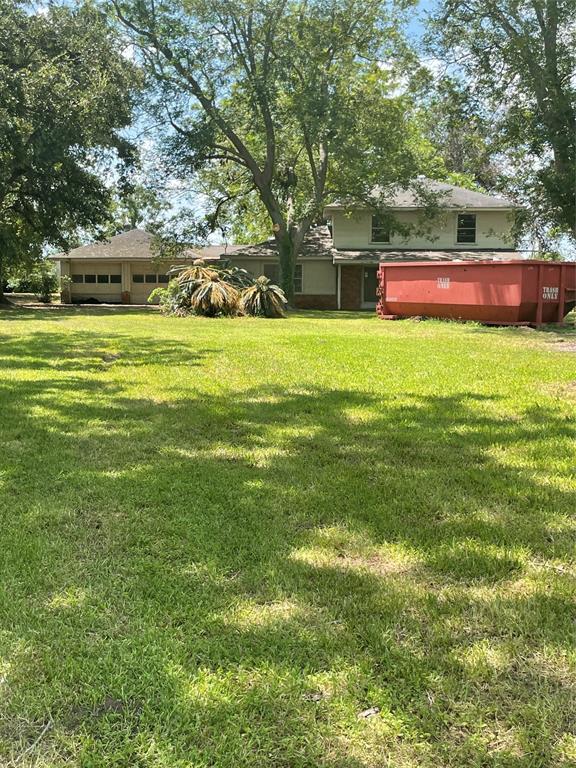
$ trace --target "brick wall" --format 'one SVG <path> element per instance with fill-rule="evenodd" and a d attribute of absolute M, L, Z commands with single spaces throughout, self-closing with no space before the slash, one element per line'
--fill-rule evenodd
<path fill-rule="evenodd" d="M 322 295 L 302 294 L 295 296 L 295 304 L 297 308 L 304 309 L 337 310 L 337 295 Z"/>

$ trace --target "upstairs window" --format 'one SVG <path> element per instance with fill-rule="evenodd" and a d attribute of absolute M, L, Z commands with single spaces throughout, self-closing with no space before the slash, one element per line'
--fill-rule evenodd
<path fill-rule="evenodd" d="M 390 226 L 381 215 L 372 215 L 371 234 L 371 243 L 390 243 Z"/>
<path fill-rule="evenodd" d="M 476 243 L 476 214 L 463 214 L 458 214 L 457 221 L 457 243 Z"/>

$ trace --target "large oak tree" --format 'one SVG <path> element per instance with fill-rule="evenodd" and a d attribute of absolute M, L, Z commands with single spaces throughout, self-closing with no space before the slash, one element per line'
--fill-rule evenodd
<path fill-rule="evenodd" d="M 256 218 L 263 210 L 278 247 L 283 289 L 292 298 L 295 260 L 309 227 L 320 220 L 325 203 L 338 197 L 365 199 L 377 183 L 384 189 L 415 177 L 418 164 L 418 144 L 410 120 L 410 104 L 398 89 L 398 74 L 391 62 L 400 63 L 405 54 L 399 28 L 402 15 L 400 4 L 393 9 L 381 0 L 160 0 L 113 0 L 113 5 L 148 74 L 157 120 L 168 132 L 163 141 L 164 161 L 173 176 L 186 181 L 207 173 L 213 189 L 223 190 L 216 215 L 243 200 L 246 207 L 253 200 Z"/>

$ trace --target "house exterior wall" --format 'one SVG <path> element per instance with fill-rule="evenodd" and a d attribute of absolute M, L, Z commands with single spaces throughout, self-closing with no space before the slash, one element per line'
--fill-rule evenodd
<path fill-rule="evenodd" d="M 115 262 L 107 260 L 77 260 L 69 259 L 59 261 L 60 275 L 85 275 L 89 274 L 97 276 L 103 274 L 120 276 L 120 283 L 72 283 L 70 287 L 70 298 L 72 302 L 80 303 L 94 299 L 104 303 L 116 303 L 147 304 L 148 295 L 161 284 L 156 278 L 154 283 L 147 282 L 141 283 L 134 283 L 134 275 L 139 274 L 143 275 L 152 274 L 157 278 L 157 274 L 164 274 L 169 267 L 168 265 L 159 265 L 151 259 L 145 259 L 138 261 Z"/>
<path fill-rule="evenodd" d="M 336 269 L 329 259 L 320 260 L 304 259 L 297 262 L 302 265 L 302 296 L 317 296 L 336 297 Z M 266 259 L 244 258 L 232 255 L 230 259 L 231 264 L 237 267 L 245 269 L 256 277 L 264 274 L 264 265 L 278 263 L 272 258 Z"/>
<path fill-rule="evenodd" d="M 158 287 L 165 287 L 167 283 L 162 283 L 158 282 L 157 277 L 160 273 L 165 275 L 170 266 L 166 264 L 162 265 L 150 259 L 139 261 L 132 261 L 128 263 L 129 269 L 129 282 L 130 304 L 147 304 L 150 293 Z M 144 275 L 145 280 L 147 275 L 154 275 L 156 279 L 153 283 L 147 282 L 141 283 L 137 283 L 133 280 L 135 275 Z"/>
<path fill-rule="evenodd" d="M 70 286 L 70 297 L 73 302 L 81 302 L 95 299 L 104 303 L 116 303 L 121 301 L 122 283 L 76 283 L 72 282 Z M 122 263 L 102 260 L 68 260 L 61 265 L 61 274 L 69 274 L 72 278 L 76 275 L 96 275 L 96 279 L 101 275 L 122 275 Z"/>
<path fill-rule="evenodd" d="M 414 235 L 404 238 L 398 234 L 392 234 L 390 243 L 381 243 L 375 244 L 371 242 L 371 233 L 372 211 L 365 210 L 347 213 L 343 211 L 334 211 L 332 215 L 333 221 L 333 238 L 335 248 L 350 249 L 396 249 L 400 248 L 417 249 L 449 249 L 464 248 L 468 250 L 479 249 L 510 248 L 515 245 L 511 233 L 513 219 L 510 211 L 489 211 L 485 210 L 453 211 L 444 212 L 438 220 L 419 224 L 419 213 L 415 211 L 397 211 L 395 216 L 399 222 L 426 230 L 426 234 Z M 477 220 L 477 239 L 475 244 L 458 244 L 456 238 L 457 215 L 462 212 L 476 213 Z"/>
<path fill-rule="evenodd" d="M 151 259 L 137 261 L 111 262 L 104 260 L 61 260 L 60 265 L 63 274 L 119 274 L 122 282 L 113 284 L 85 283 L 72 283 L 71 288 L 71 301 L 76 302 L 86 301 L 93 298 L 105 303 L 117 303 L 146 304 L 150 294 L 156 287 L 164 285 L 156 279 L 154 283 L 146 281 L 146 275 L 164 274 L 170 265 L 159 265 Z M 302 281 L 303 291 L 295 297 L 296 306 L 304 308 L 337 309 L 336 269 L 330 260 L 307 260 L 302 262 L 303 266 Z M 255 276 L 263 274 L 265 264 L 275 263 L 273 259 L 234 258 L 229 259 L 233 265 L 245 269 Z M 144 275 L 145 282 L 134 282 L 134 275 Z"/>

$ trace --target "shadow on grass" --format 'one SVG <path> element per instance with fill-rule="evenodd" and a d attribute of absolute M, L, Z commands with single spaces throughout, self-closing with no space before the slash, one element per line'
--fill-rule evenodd
<path fill-rule="evenodd" d="M 160 365 L 199 365 L 206 356 L 218 353 L 216 349 L 199 349 L 191 350 L 182 344 L 172 343 L 149 337 L 139 337 L 137 341 L 129 334 L 116 333 L 105 336 L 99 333 L 84 330 L 76 332 L 67 331 L 65 335 L 55 332 L 42 331 L 31 335 L 24 341 L 5 334 L 0 334 L 0 370 L 18 369 L 97 372 L 105 370 L 115 363 L 125 366 Z"/>
<path fill-rule="evenodd" d="M 148 314 L 160 311 L 157 307 L 146 305 L 133 306 L 113 305 L 104 306 L 94 305 L 89 306 L 61 305 L 54 305 L 30 307 L 23 307 L 15 304 L 0 306 L 0 326 L 3 322 L 30 320 L 45 322 L 61 321 L 68 318 L 81 316 L 92 317 L 128 316 L 143 312 Z"/>
<path fill-rule="evenodd" d="M 576 495 L 519 464 L 504 463 L 502 451 L 553 444 L 560 457 L 576 437 L 574 424 L 542 408 L 519 422 L 497 417 L 497 400 L 467 392 L 448 397 L 377 398 L 357 390 L 258 388 L 221 397 L 176 399 L 164 404 L 126 397 L 118 384 L 89 380 L 73 373 L 101 371 L 100 349 L 119 349 L 116 367 L 148 363 L 200 365 L 214 350 L 161 349 L 153 339 L 45 334 L 20 343 L 0 342 L 0 368 L 40 371 L 33 381 L 1 379 L 3 512 L 1 609 L 5 633 L 1 642 L 10 694 L 0 744 L 8 757 L 31 742 L 49 711 L 55 728 L 43 748 L 55 766 L 78 758 L 69 745 L 82 743 L 80 761 L 88 765 L 320 766 L 350 768 L 386 765 L 554 765 L 557 742 L 576 714 L 572 691 L 558 662 L 574 648 L 573 594 L 554 564 L 573 555 L 573 530 L 561 523 L 573 510 Z M 381 710 L 376 718 L 359 719 L 357 713 L 375 705 Z M 18 732 L 16 717 L 23 717 L 30 726 Z M 46 368 L 63 374 L 43 379 Z"/>

